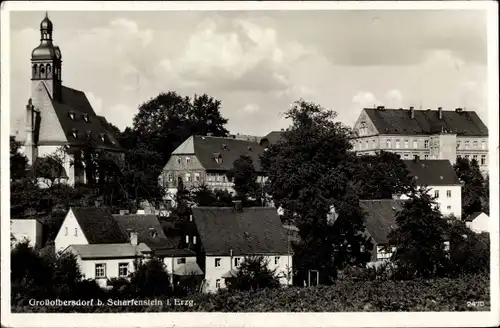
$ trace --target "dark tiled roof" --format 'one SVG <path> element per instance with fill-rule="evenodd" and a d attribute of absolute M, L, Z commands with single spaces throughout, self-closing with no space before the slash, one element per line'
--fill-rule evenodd
<path fill-rule="evenodd" d="M 124 234 L 128 236 L 130 232 L 138 232 L 138 243 L 144 243 L 153 249 L 166 247 L 167 249 L 172 243 L 167 238 L 160 223 L 155 215 L 112 215 L 117 222 Z M 151 235 L 152 231 L 156 232 L 156 238 Z"/>
<path fill-rule="evenodd" d="M 436 133 L 442 130 L 448 130 L 462 136 L 488 136 L 488 129 L 484 124 L 475 111 L 464 111 L 460 112 L 445 110 L 442 111 L 442 119 L 439 119 L 437 110 L 414 110 L 414 118 L 410 118 L 410 110 L 388 109 L 382 109 L 364 108 L 365 111 L 373 123 L 380 134 L 412 135 Z"/>
<path fill-rule="evenodd" d="M 219 137 L 203 136 L 194 135 L 193 138 L 194 149 L 196 156 L 206 170 L 220 170 L 227 171 L 233 168 L 233 162 L 242 155 L 247 155 L 251 157 L 253 161 L 254 168 L 258 171 L 260 170 L 260 155 L 264 150 L 258 143 L 250 141 Z M 220 164 L 216 162 L 215 158 L 217 154 L 220 154 L 222 161 Z"/>
<path fill-rule="evenodd" d="M 110 129 L 107 121 L 101 116 L 97 116 L 91 106 L 85 94 L 81 91 L 62 86 L 61 101 L 52 100 L 53 106 L 67 139 L 71 145 L 81 145 L 86 143 L 88 139 L 88 135 L 90 132 L 90 137 L 96 147 L 104 149 L 113 150 L 117 151 L 122 150 L 113 133 Z M 75 130 L 77 133 L 77 138 L 74 138 L 73 133 Z M 101 137 L 101 136 L 104 136 L 104 142 Z"/>
<path fill-rule="evenodd" d="M 448 160 L 403 160 L 409 172 L 409 175 L 415 178 L 415 182 L 420 186 L 455 185 L 460 185 L 460 182 L 451 164 Z"/>
<path fill-rule="evenodd" d="M 286 131 L 272 131 L 267 135 L 262 138 L 261 138 L 260 142 L 261 146 L 266 139 L 270 145 L 275 144 L 282 138 L 282 137 L 285 132 Z"/>
<path fill-rule="evenodd" d="M 101 244 L 124 243 L 128 243 L 129 241 L 128 236 L 122 232 L 119 225 L 108 210 L 104 208 L 76 207 L 71 208 L 85 236 L 90 244 Z"/>
<path fill-rule="evenodd" d="M 386 199 L 388 200 L 361 200 L 360 205 L 365 215 L 364 217 L 365 221 L 365 232 L 372 237 L 375 243 L 383 245 L 388 243 L 388 235 L 396 226 L 396 221 L 395 219 L 398 212 L 402 210 L 403 202 L 399 200 Z"/>
<path fill-rule="evenodd" d="M 271 254 L 285 254 L 289 253 L 287 236 L 275 208 L 243 208 L 243 212 L 236 212 L 234 208 L 230 207 L 194 207 L 192 210 L 193 219 L 196 225 L 203 246 L 207 255 L 229 255 L 232 249 L 233 255 L 243 256 L 248 255 Z"/>

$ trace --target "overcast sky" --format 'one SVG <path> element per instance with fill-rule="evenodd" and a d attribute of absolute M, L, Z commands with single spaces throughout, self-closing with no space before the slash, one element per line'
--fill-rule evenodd
<path fill-rule="evenodd" d="M 130 126 L 139 105 L 163 91 L 174 90 L 184 96 L 206 93 L 222 101 L 222 114 L 229 119 L 228 128 L 232 132 L 260 135 L 288 126 L 281 116 L 293 101 L 303 98 L 338 111 L 340 121 L 352 125 L 363 107 L 381 105 L 390 107 L 447 108 L 463 107 L 477 111 L 487 124 L 486 63 L 486 14 L 479 11 L 330 11 L 166 12 L 48 12 L 54 26 L 53 40 L 61 49 L 63 59 L 62 84 L 84 91 L 96 111 L 121 129 Z M 11 12 L 11 127 L 22 118 L 29 97 L 31 52 L 40 42 L 39 22 L 44 18 L 44 12 Z"/>

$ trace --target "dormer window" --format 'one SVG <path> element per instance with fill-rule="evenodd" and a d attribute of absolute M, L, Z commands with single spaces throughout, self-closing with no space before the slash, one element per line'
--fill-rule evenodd
<path fill-rule="evenodd" d="M 72 136 L 76 139 L 78 137 L 78 133 L 77 129 L 72 129 Z"/>
<path fill-rule="evenodd" d="M 71 120 L 74 120 L 75 118 L 75 113 L 72 111 L 71 111 L 68 113 Z"/>
<path fill-rule="evenodd" d="M 105 133 L 100 133 L 100 138 L 104 143 L 105 139 Z"/>
<path fill-rule="evenodd" d="M 92 136 L 92 135 L 91 131 L 87 131 L 86 134 L 87 138 L 91 138 Z"/>
<path fill-rule="evenodd" d="M 216 164 L 221 164 L 222 162 L 222 157 L 220 153 L 214 153 L 213 156 L 215 160 L 218 163 Z"/>
<path fill-rule="evenodd" d="M 252 147 L 250 146 L 248 146 L 248 151 L 252 151 Z"/>
<path fill-rule="evenodd" d="M 228 146 L 225 144 L 222 145 L 223 150 L 228 150 Z"/>
<path fill-rule="evenodd" d="M 156 238 L 158 235 L 157 231 L 153 228 L 150 228 L 150 232 L 149 230 L 150 235 L 152 238 Z"/>
<path fill-rule="evenodd" d="M 83 118 L 85 122 L 89 123 L 90 121 L 89 115 L 87 114 L 83 114 Z"/>

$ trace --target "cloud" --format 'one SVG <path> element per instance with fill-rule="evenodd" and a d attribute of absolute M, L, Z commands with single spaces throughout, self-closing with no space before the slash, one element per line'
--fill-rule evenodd
<path fill-rule="evenodd" d="M 391 89 L 385 94 L 385 98 L 386 102 L 385 106 L 392 108 L 399 108 L 403 105 L 402 102 L 403 97 L 400 90 L 395 89 Z"/>
<path fill-rule="evenodd" d="M 380 105 L 382 104 L 375 96 L 372 92 L 360 91 L 359 92 L 355 94 L 352 98 L 352 102 L 358 106 L 362 108 L 367 107 L 371 107 L 375 105 Z"/>
<path fill-rule="evenodd" d="M 243 112 L 252 114 L 257 112 L 260 111 L 260 107 L 258 105 L 254 104 L 247 104 L 242 110 Z"/>

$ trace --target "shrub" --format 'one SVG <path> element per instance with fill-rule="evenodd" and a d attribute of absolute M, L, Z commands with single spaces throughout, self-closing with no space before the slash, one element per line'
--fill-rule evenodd
<path fill-rule="evenodd" d="M 246 257 L 240 266 L 235 276 L 228 280 L 228 290 L 253 290 L 263 288 L 274 288 L 280 285 L 279 281 L 276 276 L 276 271 L 269 268 L 267 260 L 261 256 L 255 257 Z"/>
<path fill-rule="evenodd" d="M 154 296 L 167 295 L 171 293 L 170 282 L 164 263 L 159 258 L 154 258 L 144 263 L 136 264 L 136 270 L 131 276 L 131 284 L 133 285 L 135 292 L 138 296 L 145 296 L 149 297 Z"/>

